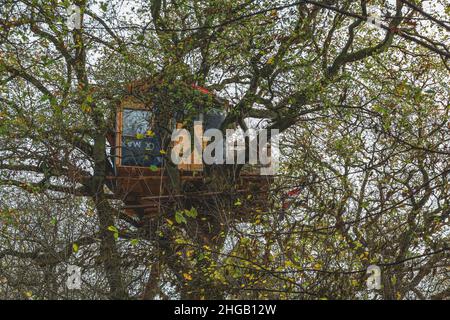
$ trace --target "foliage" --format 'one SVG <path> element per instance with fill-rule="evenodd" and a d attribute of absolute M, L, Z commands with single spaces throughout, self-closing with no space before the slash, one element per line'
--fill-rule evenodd
<path fill-rule="evenodd" d="M 77 0 L 83 15 L 82 29 L 69 30 L 65 22 L 69 1 L 49 0 L 0 0 L 0 298 L 44 299 L 225 298 L 330 299 L 369 298 L 396 299 L 449 299 L 449 149 L 450 143 L 449 98 L 448 1 L 335 1 L 248 1 L 244 0 L 174 1 L 119 1 Z M 138 96 L 144 103 L 157 105 L 161 124 L 181 112 L 187 124 L 200 113 L 228 100 L 228 113 L 224 129 L 247 126 L 245 118 L 265 118 L 269 127 L 282 130 L 282 173 L 275 179 L 271 197 L 263 207 L 256 205 L 258 189 L 248 199 L 234 192 L 236 184 L 227 171 L 208 180 L 207 198 L 176 199 L 175 205 L 161 208 L 158 217 L 128 216 L 108 177 L 114 175 L 109 137 L 115 133 L 115 108 L 130 83 L 152 83 L 145 95 Z M 369 293 L 365 287 L 366 271 L 370 263 L 382 267 L 383 289 Z M 65 285 L 67 264 L 81 266 L 84 277 L 81 291 L 69 291 Z M 381 29 L 366 22 L 374 7 L 383 21 Z M 209 89 L 210 95 L 192 89 L 192 84 Z M 189 193 L 192 186 L 186 184 L 181 191 Z"/>

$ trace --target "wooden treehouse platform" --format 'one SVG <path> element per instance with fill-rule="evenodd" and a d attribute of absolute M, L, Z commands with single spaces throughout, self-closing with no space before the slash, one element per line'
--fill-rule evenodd
<path fill-rule="evenodd" d="M 250 196 L 254 204 L 260 203 L 263 207 L 267 200 L 267 195 L 273 176 L 261 176 L 257 166 L 246 165 L 230 186 L 221 182 L 221 177 L 212 175 L 206 172 L 203 163 L 192 164 L 180 162 L 177 166 L 166 166 L 167 160 L 163 155 L 169 152 L 179 142 L 173 142 L 165 151 L 162 146 L 162 137 L 156 129 L 158 121 L 155 117 L 154 106 L 146 99 L 142 99 L 151 86 L 144 82 L 137 82 L 127 87 L 127 93 L 123 98 L 117 108 L 116 117 L 116 129 L 114 135 L 108 137 L 114 160 L 115 176 L 107 177 L 114 190 L 115 198 L 123 200 L 125 212 L 130 216 L 155 215 L 179 201 L 200 201 L 206 203 L 217 197 L 229 196 L 249 199 Z M 219 110 L 213 116 L 206 119 L 206 126 L 217 128 L 223 110 Z M 173 129 L 181 129 L 185 125 L 180 120 L 174 119 L 173 124 Z M 205 95 L 211 95 L 206 89 L 192 86 L 192 90 L 196 90 Z M 196 126 L 192 128 L 185 128 L 194 132 L 199 130 L 203 132 L 204 128 Z M 223 101 L 217 100 L 218 108 L 224 109 Z M 202 150 L 207 146 L 207 142 L 202 142 Z M 193 151 L 191 161 L 197 156 Z"/>
<path fill-rule="evenodd" d="M 253 204 L 260 203 L 265 203 L 270 186 L 273 178 L 268 176 L 261 176 L 255 173 L 243 173 L 238 177 L 233 189 L 228 188 L 224 188 L 224 190 L 208 189 L 208 183 L 211 183 L 210 178 L 202 172 L 180 171 L 179 181 L 182 185 L 189 184 L 190 191 L 174 191 L 172 180 L 170 176 L 161 171 L 153 172 L 146 168 L 119 168 L 120 173 L 114 177 L 109 177 L 115 185 L 115 197 L 123 201 L 126 213 L 131 216 L 140 215 L 153 215 L 157 214 L 175 202 L 183 201 L 187 200 L 204 202 L 213 201 L 214 197 L 220 197 L 227 196 L 235 198 L 246 199 L 251 195 Z"/>

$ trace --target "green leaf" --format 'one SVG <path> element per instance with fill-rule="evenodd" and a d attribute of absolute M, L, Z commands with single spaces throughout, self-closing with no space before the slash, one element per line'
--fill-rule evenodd
<path fill-rule="evenodd" d="M 74 253 L 77 253 L 79 249 L 79 247 L 77 243 L 73 243 L 72 248 Z"/>
<path fill-rule="evenodd" d="M 112 232 L 118 233 L 118 229 L 114 226 L 109 226 L 107 229 Z"/>
<path fill-rule="evenodd" d="M 178 224 L 185 223 L 186 225 L 187 221 L 185 217 L 184 217 L 182 212 L 181 211 L 177 211 L 175 214 L 175 219 Z"/>
<path fill-rule="evenodd" d="M 139 240 L 137 239 L 132 239 L 130 242 L 131 245 L 134 246 L 138 244 L 139 242 Z"/>
<path fill-rule="evenodd" d="M 89 94 L 86 98 L 86 102 L 89 104 L 91 104 L 93 101 L 93 97 L 90 95 Z"/>
<path fill-rule="evenodd" d="M 156 172 L 158 169 L 158 167 L 154 165 L 150 166 L 149 168 L 152 172 Z"/>
<path fill-rule="evenodd" d="M 197 212 L 196 208 L 192 207 L 190 210 L 186 210 L 184 211 L 186 215 L 187 216 L 193 218 L 197 217 L 198 216 L 198 212 Z"/>

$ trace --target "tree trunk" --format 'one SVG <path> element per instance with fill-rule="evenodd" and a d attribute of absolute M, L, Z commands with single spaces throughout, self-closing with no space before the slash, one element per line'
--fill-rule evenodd
<path fill-rule="evenodd" d="M 92 181 L 92 190 L 99 223 L 99 233 L 101 241 L 100 246 L 100 255 L 108 281 L 110 288 L 110 299 L 127 299 L 128 295 L 124 286 L 121 271 L 121 260 L 118 252 L 114 233 L 107 228 L 114 225 L 114 219 L 112 215 L 112 211 L 106 198 L 104 193 L 106 158 L 106 152 L 105 137 L 100 131 L 95 138 L 93 154 L 94 162 L 94 175 Z"/>

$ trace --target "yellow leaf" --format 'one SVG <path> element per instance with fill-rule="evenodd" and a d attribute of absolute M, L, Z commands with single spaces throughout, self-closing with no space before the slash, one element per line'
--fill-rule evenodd
<path fill-rule="evenodd" d="M 183 277 L 188 281 L 191 281 L 192 280 L 192 276 L 191 275 L 187 273 L 183 273 Z"/>
<path fill-rule="evenodd" d="M 81 108 L 83 112 L 88 113 L 90 113 L 92 111 L 91 107 L 85 104 L 82 104 Z"/>
<path fill-rule="evenodd" d="M 285 267 L 294 267 L 294 264 L 291 262 L 293 261 L 287 260 L 285 262 Z"/>

